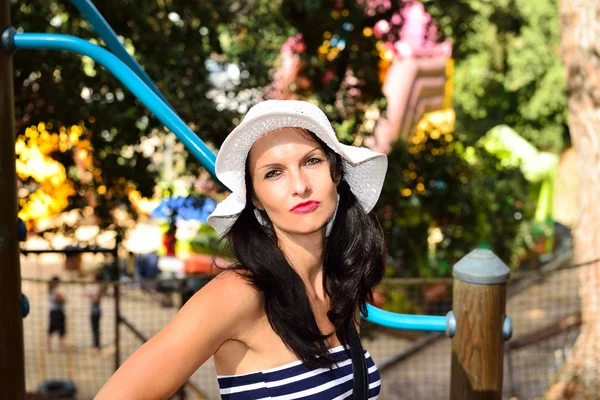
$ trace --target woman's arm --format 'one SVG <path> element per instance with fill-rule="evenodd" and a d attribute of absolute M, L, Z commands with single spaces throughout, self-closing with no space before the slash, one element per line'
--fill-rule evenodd
<path fill-rule="evenodd" d="M 165 399 L 170 397 L 209 357 L 213 355 L 226 340 L 241 337 L 247 326 L 260 315 L 261 302 L 258 293 L 243 278 L 232 272 L 225 272 L 215 278 L 191 298 L 168 325 L 133 354 L 115 373 L 95 397 L 96 400 L 141 399 Z"/>

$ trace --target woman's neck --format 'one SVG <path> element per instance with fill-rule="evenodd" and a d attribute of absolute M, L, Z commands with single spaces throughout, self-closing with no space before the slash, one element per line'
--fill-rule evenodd
<path fill-rule="evenodd" d="M 293 235 L 278 232 L 278 240 L 279 246 L 290 264 L 299 275 L 303 281 L 307 289 L 307 294 L 321 300 L 325 297 L 323 282 L 323 246 L 322 233 L 316 232 L 310 235 Z"/>

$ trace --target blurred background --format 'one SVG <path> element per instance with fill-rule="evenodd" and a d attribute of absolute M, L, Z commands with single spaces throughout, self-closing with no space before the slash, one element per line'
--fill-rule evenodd
<path fill-rule="evenodd" d="M 115 0 L 95 5 L 187 125 L 215 151 L 252 105 L 264 99 L 304 99 L 326 111 L 341 142 L 387 153 L 390 165 L 376 212 L 386 236 L 389 253 L 387 277 L 376 293 L 376 306 L 395 312 L 444 315 L 452 308 L 452 266 L 477 247 L 491 250 L 511 268 L 507 308 L 515 323 L 513 338 L 505 347 L 503 396 L 507 399 L 564 398 L 600 398 L 600 298 L 600 211 L 593 196 L 600 190 L 600 121 L 598 117 L 598 51 L 594 42 L 600 23 L 600 6 L 581 0 L 253 0 L 241 1 Z M 172 318 L 180 306 L 231 258 L 205 219 L 226 194 L 176 139 L 125 87 L 91 59 L 61 51 L 20 51 L 14 55 L 14 73 L 19 216 L 28 230 L 21 257 L 23 292 L 29 296 L 32 310 L 25 323 L 27 392 L 91 399 L 119 364 Z M 381 369 L 383 380 L 381 399 L 441 399 L 449 397 L 450 341 L 436 334 L 397 331 L 366 325 L 366 346 Z M 69 1 L 11 1 L 11 20 L 20 32 L 64 33 L 104 45 L 87 22 Z M 55 275 L 64 296 L 67 331 L 63 344 L 48 339 L 48 284 Z M 212 361 L 198 370 L 175 398 L 220 398 Z M 90 323 L 91 302 L 101 307 L 100 344 L 95 346 L 94 325 Z"/>

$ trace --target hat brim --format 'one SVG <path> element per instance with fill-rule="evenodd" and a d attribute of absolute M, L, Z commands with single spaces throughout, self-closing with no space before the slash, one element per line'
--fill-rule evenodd
<path fill-rule="evenodd" d="M 292 112 L 274 111 L 266 115 L 260 116 L 238 125 L 225 140 L 217 156 L 216 165 L 217 176 L 232 192 L 227 198 L 217 205 L 214 211 L 208 218 L 208 223 L 220 234 L 225 234 L 231 227 L 246 205 L 245 171 L 247 155 L 256 141 L 266 133 L 283 128 L 303 128 L 313 133 L 331 149 L 342 157 L 344 170 L 344 180 L 348 183 L 351 190 L 365 211 L 370 212 L 375 205 L 380 195 L 387 169 L 387 155 L 375 152 L 367 148 L 344 145 L 338 141 L 331 125 L 327 119 Z"/>

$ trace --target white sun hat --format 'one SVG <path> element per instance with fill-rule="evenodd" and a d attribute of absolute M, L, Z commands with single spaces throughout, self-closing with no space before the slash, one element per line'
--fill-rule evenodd
<path fill-rule="evenodd" d="M 305 101 L 289 100 L 267 100 L 257 104 L 248 111 L 243 120 L 228 136 L 223 143 L 217 156 L 215 169 L 217 178 L 231 190 L 231 194 L 216 206 L 207 221 L 221 236 L 228 232 L 246 205 L 245 169 L 248 154 L 255 142 L 266 133 L 283 128 L 302 128 L 312 132 L 343 159 L 344 179 L 366 212 L 371 212 L 380 195 L 387 169 L 387 158 L 385 154 L 378 153 L 366 148 L 340 144 L 334 130 L 326 115 L 316 106 Z"/>

